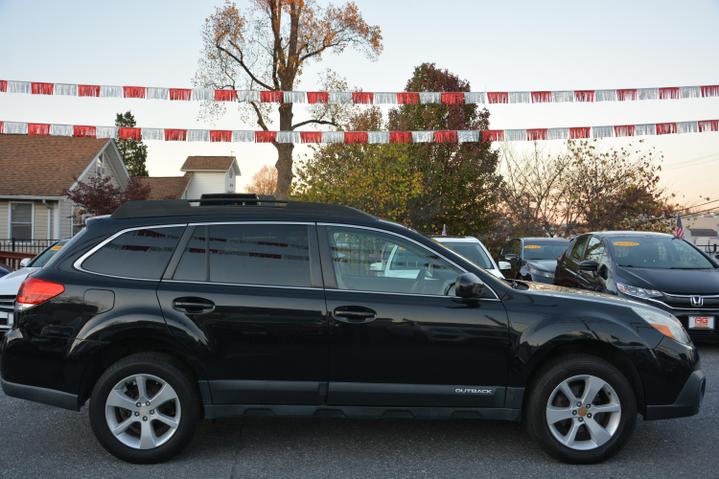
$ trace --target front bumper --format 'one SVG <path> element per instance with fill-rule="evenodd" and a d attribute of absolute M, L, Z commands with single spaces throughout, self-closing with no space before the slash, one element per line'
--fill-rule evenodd
<path fill-rule="evenodd" d="M 691 416 L 698 413 L 706 390 L 706 381 L 704 372 L 698 368 L 690 374 L 677 398 L 672 404 L 660 405 L 647 405 L 644 417 L 647 420 L 664 419 Z"/>

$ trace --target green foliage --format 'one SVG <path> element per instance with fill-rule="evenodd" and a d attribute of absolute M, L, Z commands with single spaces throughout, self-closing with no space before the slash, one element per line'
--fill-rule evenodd
<path fill-rule="evenodd" d="M 129 176 L 148 176 L 148 172 L 146 168 L 147 151 L 147 147 L 141 140 L 127 139 L 118 139 L 116 142 L 124 163 L 128 170 Z M 127 111 L 128 112 L 116 114 L 115 127 L 135 127 L 136 123 L 135 119 L 131 112 Z"/>
<path fill-rule="evenodd" d="M 496 172 L 498 158 L 488 142 L 452 144 L 333 145 L 316 148 L 314 155 L 307 159 L 298 173 L 298 183 L 295 193 L 300 198 L 317 201 L 329 201 L 360 208 L 384 218 L 395 220 L 426 233 L 439 233 L 445 223 L 450 234 L 481 234 L 490 229 L 495 217 L 496 196 L 501 179 Z M 476 105 L 403 105 L 390 112 L 386 128 L 393 130 L 464 130 L 488 128 L 489 114 L 486 110 L 478 111 Z M 407 84 L 406 91 L 470 91 L 470 84 L 447 71 L 439 69 L 433 64 L 423 64 L 415 69 L 413 76 Z M 357 130 L 382 129 L 382 118 L 377 110 L 371 109 L 353 118 L 349 128 Z"/>
<path fill-rule="evenodd" d="M 405 222 L 408 216 L 410 204 L 422 194 L 422 176 L 415 169 L 407 150 L 400 145 L 332 145 L 322 148 L 317 147 L 314 154 L 298 172 L 294 195 L 302 200 L 342 204 L 355 207 L 392 221 Z"/>

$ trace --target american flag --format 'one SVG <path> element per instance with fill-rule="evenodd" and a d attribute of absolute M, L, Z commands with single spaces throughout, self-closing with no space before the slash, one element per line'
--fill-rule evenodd
<path fill-rule="evenodd" d="M 684 238 L 684 230 L 681 218 L 679 214 L 677 212 L 676 219 L 676 224 L 674 232 L 675 237 L 680 238 Z"/>

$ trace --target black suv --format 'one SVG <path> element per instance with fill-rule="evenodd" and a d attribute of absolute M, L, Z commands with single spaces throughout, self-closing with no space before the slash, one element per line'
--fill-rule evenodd
<path fill-rule="evenodd" d="M 598 232 L 581 235 L 574 239 L 571 246 L 559 260 L 556 272 L 555 284 L 609 293 L 648 303 L 675 314 L 694 339 L 719 340 L 718 326 L 719 310 L 719 264 L 707 254 L 687 241 L 667 234 L 647 232 L 619 232 Z"/>
<path fill-rule="evenodd" d="M 551 454 L 568 462 L 597 462 L 617 451 L 630 436 L 638 412 L 649 420 L 697 414 L 705 385 L 696 350 L 674 316 L 645 304 L 590 294 L 563 292 L 551 286 L 501 281 L 425 236 L 347 207 L 293 202 L 227 200 L 127 202 L 110 217 L 95 218 L 47 266 L 24 281 L 16 301 L 16 321 L 2 343 L 2 386 L 7 395 L 78 410 L 89 400 L 89 420 L 99 441 L 110 453 L 130 462 L 150 463 L 169 459 L 187 444 L 201 419 L 247 415 L 271 415 L 354 417 L 482 418 L 525 421 L 532 436 Z M 387 276 L 382 264 L 389 249 L 398 249 L 405 264 L 405 274 Z"/>
<path fill-rule="evenodd" d="M 505 277 L 511 279 L 518 279 L 543 283 L 554 284 L 554 275 L 558 258 L 565 250 L 569 243 L 568 239 L 558 238 L 536 237 L 513 238 L 505 244 L 500 253 L 500 260 L 510 263 L 510 269 L 501 271 Z"/>

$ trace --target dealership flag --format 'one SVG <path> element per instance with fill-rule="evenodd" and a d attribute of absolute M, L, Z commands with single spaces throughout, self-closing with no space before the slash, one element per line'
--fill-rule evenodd
<path fill-rule="evenodd" d="M 677 212 L 676 219 L 676 225 L 674 233 L 676 238 L 684 238 L 684 231 L 682 221 L 680 216 Z"/>

